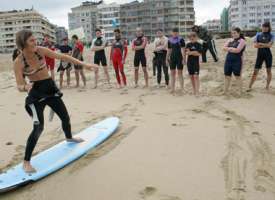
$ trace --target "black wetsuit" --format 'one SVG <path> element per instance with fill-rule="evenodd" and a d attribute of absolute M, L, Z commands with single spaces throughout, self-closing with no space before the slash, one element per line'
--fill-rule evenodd
<path fill-rule="evenodd" d="M 173 70 L 177 69 L 179 70 L 183 70 L 183 56 L 181 51 L 185 46 L 185 42 L 183 38 L 179 37 L 170 37 L 168 41 L 168 49 L 171 49 L 170 62 L 170 69 Z"/>
<path fill-rule="evenodd" d="M 200 26 L 198 26 L 198 30 L 199 29 L 197 32 L 194 28 L 193 30 L 195 33 L 196 31 L 198 35 L 201 40 L 203 40 L 203 47 L 202 56 L 202 60 L 205 64 L 207 61 L 207 51 L 209 50 L 215 62 L 219 61 L 218 60 L 218 56 L 216 48 L 215 41 L 214 42 L 213 37 L 207 29 Z"/>
<path fill-rule="evenodd" d="M 33 85 L 25 101 L 25 107 L 27 112 L 33 119 L 33 129 L 27 141 L 25 155 L 24 159 L 27 161 L 30 161 L 33 151 L 42 132 L 44 128 L 44 110 L 47 105 L 58 115 L 62 122 L 62 128 L 65 134 L 67 139 L 71 139 L 72 137 L 70 119 L 69 115 L 65 106 L 61 98 L 62 94 L 56 85 L 54 81 L 50 78 L 46 79 L 37 81 L 32 81 Z M 24 66 L 26 72 L 29 67 L 28 63 L 27 63 L 25 58 L 23 55 Z M 37 56 L 40 62 L 44 62 L 42 57 L 36 53 Z M 35 72 L 36 73 L 43 69 L 43 65 L 40 69 Z M 25 75 L 28 76 L 27 72 Z"/>
<path fill-rule="evenodd" d="M 135 51 L 134 60 L 134 67 L 139 67 L 140 63 L 142 67 L 146 67 L 147 66 L 147 62 L 145 54 L 145 49 L 140 49 Z M 139 37 L 137 37 L 137 38 L 133 40 L 133 45 L 134 47 L 138 47 L 142 45 L 145 41 L 147 44 L 147 39 L 143 36 Z"/>
<path fill-rule="evenodd" d="M 105 53 L 105 51 L 103 48 L 102 50 L 96 51 L 95 50 L 94 59 L 94 64 L 100 65 L 100 62 L 102 66 L 107 66 L 107 61 Z M 100 47 L 104 45 L 106 45 L 106 44 L 105 40 L 101 37 L 97 37 L 99 38 L 94 39 L 92 45 L 94 47 Z"/>
<path fill-rule="evenodd" d="M 266 63 L 266 68 L 271 68 L 272 66 L 273 58 L 272 53 L 270 48 L 259 48 L 257 54 L 257 58 L 255 66 L 256 69 L 261 69 L 264 62 Z M 271 33 L 267 32 L 262 32 L 257 34 L 254 42 L 267 44 L 271 42 L 274 42 L 274 37 Z"/>
<path fill-rule="evenodd" d="M 228 52 L 226 58 L 224 68 L 224 72 L 225 76 L 232 76 L 232 72 L 234 75 L 235 76 L 240 76 L 241 74 L 243 64 L 242 60 L 243 54 L 245 50 L 245 46 L 239 53 L 236 53 Z M 236 48 L 238 47 L 242 39 L 238 38 L 240 39 L 235 39 L 232 41 L 228 43 L 227 47 Z"/>
<path fill-rule="evenodd" d="M 189 55 L 187 59 L 187 66 L 189 74 L 190 75 L 199 75 L 200 69 L 199 56 L 197 56 Z M 186 49 L 189 49 L 191 51 L 196 51 L 200 53 L 202 53 L 203 49 L 202 45 L 198 42 L 192 43 L 193 42 L 189 42 L 186 46 Z"/>

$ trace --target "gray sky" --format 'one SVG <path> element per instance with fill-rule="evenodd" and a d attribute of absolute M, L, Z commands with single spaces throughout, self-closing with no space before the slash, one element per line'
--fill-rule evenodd
<path fill-rule="evenodd" d="M 12 1 L 6 0 L 0 0 L 0 11 L 10 10 L 15 9 L 22 9 L 29 8 L 33 7 L 47 17 L 52 23 L 62 26 L 68 27 L 67 17 L 67 13 L 70 12 L 70 8 L 76 6 L 80 5 L 84 0 L 10 0 Z M 229 0 L 195 0 L 196 19 L 196 23 L 200 24 L 208 19 L 219 18 L 221 12 L 224 7 L 228 5 Z M 119 2 L 123 3 L 133 1 L 131 0 L 120 0 Z M 106 0 L 106 2 L 114 2 L 114 0 Z"/>

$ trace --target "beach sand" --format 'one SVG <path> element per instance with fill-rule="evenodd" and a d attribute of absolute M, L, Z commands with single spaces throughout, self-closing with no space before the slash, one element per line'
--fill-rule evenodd
<path fill-rule="evenodd" d="M 1 196 L 0 200 L 57 200 L 61 199 L 72 200 L 76 199 L 87 200 L 241 200 L 275 200 L 275 194 L 275 111 L 275 80 L 273 79 L 271 92 L 265 92 L 265 70 L 261 72 L 252 93 L 246 93 L 241 97 L 236 97 L 234 80 L 230 97 L 220 95 L 223 89 L 223 71 L 224 53 L 220 50 L 225 40 L 218 40 L 217 44 L 220 56 L 220 62 L 215 64 L 209 56 L 209 63 L 201 65 L 201 87 L 202 95 L 198 98 L 190 95 L 191 87 L 186 71 L 185 76 L 186 94 L 177 93 L 174 97 L 164 88 L 156 89 L 156 78 L 152 76 L 152 72 L 150 47 L 147 51 L 150 74 L 150 88 L 142 90 L 143 77 L 140 88 L 133 89 L 133 69 L 132 64 L 133 54 L 130 50 L 125 69 L 130 87 L 125 89 L 108 88 L 101 70 L 101 79 L 98 89 L 91 89 L 93 85 L 93 72 L 87 72 L 88 84 L 87 89 L 64 89 L 64 99 L 71 117 L 73 134 L 88 126 L 110 116 L 116 116 L 120 118 L 121 122 L 119 129 L 109 140 L 77 161 L 56 173 L 38 182 Z M 1 124 L 0 145 L 0 167 L 2 171 L 20 162 L 23 158 L 26 140 L 32 128 L 31 120 L 24 110 L 24 99 L 26 94 L 19 93 L 16 88 L 9 55 L 0 55 L 0 88 L 1 92 L 0 109 Z M 34 152 L 36 153 L 44 150 L 65 139 L 56 116 L 51 123 L 46 120 L 45 129 Z M 248 38 L 248 46 L 245 55 L 245 63 L 243 73 L 245 90 L 252 72 L 255 60 L 256 51 L 252 46 L 252 40 Z M 110 68 L 113 86 L 115 84 L 115 76 L 112 68 Z M 48 118 L 49 109 L 46 109 L 45 118 Z M 85 56 L 87 60 L 91 60 L 91 54 Z"/>

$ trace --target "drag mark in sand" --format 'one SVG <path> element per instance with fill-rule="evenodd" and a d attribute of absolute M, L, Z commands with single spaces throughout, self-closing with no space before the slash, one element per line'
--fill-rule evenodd
<path fill-rule="evenodd" d="M 272 192 L 275 198 L 275 156 L 269 145 L 264 139 L 259 132 L 255 132 L 255 127 L 245 118 L 227 109 L 213 101 L 206 101 L 201 109 L 193 109 L 192 112 L 198 114 L 203 114 L 215 119 L 224 121 L 227 133 L 226 136 L 226 152 L 221 162 L 221 166 L 224 172 L 225 185 L 226 189 L 226 200 L 245 200 L 248 187 L 250 191 L 253 186 L 256 191 L 267 192 Z M 253 183 L 248 183 L 247 178 L 253 179 Z"/>
<path fill-rule="evenodd" d="M 141 192 L 140 190 L 139 194 L 140 198 L 144 200 L 180 200 L 182 199 L 176 196 L 174 196 L 159 194 L 159 193 L 157 189 L 157 188 L 150 186 L 145 187 Z"/>

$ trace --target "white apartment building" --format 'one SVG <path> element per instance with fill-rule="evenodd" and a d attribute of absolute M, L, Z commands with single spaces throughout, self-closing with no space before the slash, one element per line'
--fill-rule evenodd
<path fill-rule="evenodd" d="M 17 32 L 23 29 L 27 29 L 33 31 L 33 32 L 37 39 L 38 43 L 42 42 L 44 35 L 49 35 L 50 38 L 54 43 L 56 39 L 55 32 L 55 26 L 48 21 L 45 17 L 33 9 L 27 9 L 25 10 L 16 10 L 10 11 L 0 12 L 0 53 L 10 52 L 14 50 L 16 47 L 15 37 Z"/>
<path fill-rule="evenodd" d="M 221 20 L 217 19 L 213 19 L 215 20 L 209 20 L 202 24 L 203 28 L 204 26 L 208 31 L 215 32 L 220 32 L 221 30 Z"/>
<path fill-rule="evenodd" d="M 104 34 L 105 39 L 108 41 L 112 40 L 114 38 L 114 34 L 113 32 L 115 28 L 119 28 L 120 22 L 120 5 L 116 3 L 112 3 L 110 4 L 102 4 L 98 5 L 97 22 L 98 29 L 99 28 L 101 28 Z"/>
<path fill-rule="evenodd" d="M 246 30 L 253 29 L 260 27 L 263 22 L 269 21 L 272 25 L 272 27 L 275 27 L 275 0 L 230 0 L 229 15 L 229 26 L 232 27 L 239 27 Z"/>
<path fill-rule="evenodd" d="M 95 36 L 95 32 L 97 20 L 97 6 L 103 3 L 103 1 L 96 1 L 98 2 L 92 1 L 87 1 L 85 2 L 84 2 L 79 6 L 72 8 L 71 9 L 72 12 L 68 14 L 69 30 L 77 29 L 78 28 L 82 27 L 84 31 L 86 41 L 83 42 L 91 42 L 94 36 Z"/>

